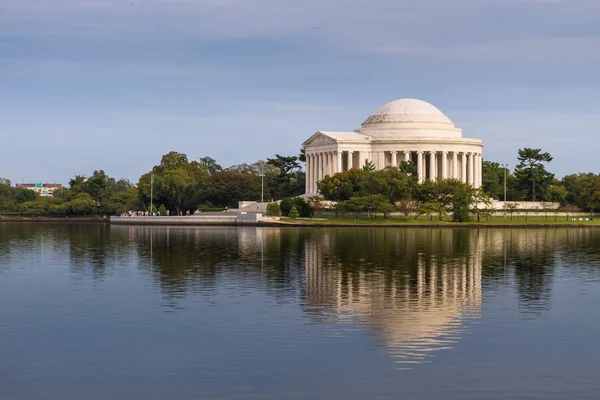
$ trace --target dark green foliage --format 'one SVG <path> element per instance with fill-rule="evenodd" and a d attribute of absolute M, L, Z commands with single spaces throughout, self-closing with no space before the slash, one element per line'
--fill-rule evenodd
<path fill-rule="evenodd" d="M 167 210 L 165 206 L 164 205 L 160 205 L 160 207 L 158 207 L 158 212 L 159 212 L 161 216 L 166 216 L 167 214 Z"/>
<path fill-rule="evenodd" d="M 273 217 L 282 215 L 281 214 L 281 210 L 279 204 L 276 202 L 269 202 L 266 209 L 266 213 L 267 215 Z"/>
<path fill-rule="evenodd" d="M 487 195 L 490 197 L 497 200 L 504 200 L 504 179 L 506 173 L 507 181 L 510 174 L 507 168 L 502 167 L 499 163 L 484 160 L 482 163 L 482 188 Z"/>
<path fill-rule="evenodd" d="M 300 217 L 309 218 L 313 216 L 313 210 L 309 203 L 306 202 L 303 198 L 299 197 L 292 198 L 287 198 L 283 199 L 280 203 L 281 213 L 284 216 L 288 216 L 292 208 L 292 207 L 296 207 Z"/>
<path fill-rule="evenodd" d="M 554 179 L 554 175 L 546 171 L 544 163 L 552 161 L 552 156 L 546 152 L 542 153 L 541 149 L 524 148 L 518 151 L 518 157 L 519 163 L 515 169 L 515 176 L 517 180 L 517 187 L 525 200 L 534 201 L 544 201 L 550 199 L 549 189 Z"/>
<path fill-rule="evenodd" d="M 289 212 L 289 218 L 296 219 L 299 217 L 299 213 L 295 205 L 293 205 Z"/>
<path fill-rule="evenodd" d="M 368 172 L 372 172 L 376 170 L 376 168 L 374 162 L 369 160 L 365 160 L 365 162 L 362 168 L 363 171 Z"/>

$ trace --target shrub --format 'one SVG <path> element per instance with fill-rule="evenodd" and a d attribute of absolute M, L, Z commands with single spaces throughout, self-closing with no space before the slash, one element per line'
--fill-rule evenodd
<path fill-rule="evenodd" d="M 283 198 L 280 204 L 281 214 L 284 216 L 288 216 L 292 207 L 294 206 L 294 200 L 291 198 Z"/>
<path fill-rule="evenodd" d="M 299 216 L 298 210 L 297 209 L 295 205 L 293 205 L 289 212 L 289 218 L 293 219 L 297 219 Z"/>
<path fill-rule="evenodd" d="M 158 209 L 158 213 L 159 212 L 161 216 L 165 216 L 167 215 L 167 211 L 165 206 L 163 205 L 165 204 L 161 205 Z"/>
<path fill-rule="evenodd" d="M 285 216 L 289 216 L 289 211 L 290 213 L 292 207 L 295 206 L 298 212 L 300 217 L 309 218 L 313 216 L 314 211 L 310 204 L 306 202 L 304 198 L 298 197 L 294 197 L 292 198 L 285 198 L 280 202 L 281 215 Z"/>
<path fill-rule="evenodd" d="M 267 204 L 266 212 L 267 216 L 275 217 L 276 216 L 280 216 L 281 212 L 281 210 L 279 204 L 276 202 L 271 202 Z"/>

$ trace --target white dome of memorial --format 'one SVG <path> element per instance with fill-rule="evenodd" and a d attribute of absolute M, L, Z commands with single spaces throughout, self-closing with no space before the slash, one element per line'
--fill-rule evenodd
<path fill-rule="evenodd" d="M 476 187 L 481 187 L 481 166 L 483 142 L 478 139 L 463 138 L 461 129 L 455 127 L 453 122 L 435 106 L 422 100 L 412 99 L 399 99 L 385 104 L 368 117 L 359 128 L 352 132 L 318 131 L 303 143 L 307 159 L 306 195 L 317 195 L 317 183 L 326 176 L 353 168 L 360 168 L 368 161 L 373 162 L 376 168 L 397 167 L 403 161 L 411 161 L 416 165 L 419 181 L 454 178 L 459 179 Z"/>

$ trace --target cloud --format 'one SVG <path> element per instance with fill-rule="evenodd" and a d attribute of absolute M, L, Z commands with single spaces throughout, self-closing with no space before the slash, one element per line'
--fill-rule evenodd
<path fill-rule="evenodd" d="M 433 47 L 423 46 L 419 47 L 395 46 L 377 46 L 370 49 L 373 53 L 407 56 L 417 56 L 468 61 L 551 61 L 600 60 L 600 36 L 597 37 L 550 37 L 534 39 L 499 41 L 490 41 L 482 43 L 455 46 Z"/>
<path fill-rule="evenodd" d="M 201 77 L 210 78 L 226 76 L 229 72 L 222 68 L 215 68 L 207 66 L 199 66 L 160 62 L 102 61 L 71 60 L 47 58 L 0 58 L 0 71 L 10 72 L 19 74 L 32 72 L 37 73 L 43 72 L 44 74 L 57 73 L 68 75 L 79 73 L 90 74 L 99 73 L 111 75 L 117 74 L 134 75 L 182 77 L 189 77 L 196 78 Z"/>
<path fill-rule="evenodd" d="M 281 1 L 277 0 L 56 0 L 49 1 L 21 0 L 0 3 L 0 33 L 26 35 L 60 35 L 72 37 L 113 37 L 124 41 L 142 37 L 150 38 L 189 37 L 208 39 L 265 38 L 279 38 L 308 40 L 352 52 L 361 52 L 366 49 L 391 54 L 429 55 L 450 53 L 442 49 L 446 45 L 469 54 L 486 53 L 486 43 L 495 42 L 497 46 L 511 46 L 521 39 L 526 40 L 518 54 L 526 53 L 529 44 L 557 36 L 555 30 L 577 30 L 589 23 L 588 36 L 600 35 L 597 24 L 600 20 L 600 2 L 593 0 L 571 0 L 567 1 L 535 0 L 328 0 Z M 316 32 L 312 26 L 320 26 Z"/>

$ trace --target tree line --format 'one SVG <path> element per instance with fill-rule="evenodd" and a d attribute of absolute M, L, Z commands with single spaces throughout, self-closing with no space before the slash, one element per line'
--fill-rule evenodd
<path fill-rule="evenodd" d="M 0 214 L 45 215 L 114 215 L 130 210 L 182 212 L 199 210 L 219 210 L 237 207 L 238 202 L 244 200 L 283 200 L 277 213 L 311 217 L 314 209 L 322 207 L 320 199 L 312 199 L 308 202 L 298 196 L 304 193 L 305 175 L 301 168 L 306 156 L 302 150 L 298 156 L 285 156 L 279 155 L 252 163 L 235 165 L 225 168 L 208 156 L 190 161 L 185 153 L 170 152 L 162 156 L 161 161 L 140 177 L 137 183 L 110 177 L 102 170 L 95 170 L 90 177 L 78 175 L 69 180 L 68 186 L 55 191 L 53 197 L 42 197 L 29 189 L 13 187 L 7 179 L 0 179 Z M 500 200 L 506 199 L 511 202 L 526 201 L 559 202 L 563 207 L 591 211 L 600 209 L 600 175 L 592 173 L 570 174 L 559 180 L 546 168 L 553 159 L 550 154 L 539 149 L 524 148 L 518 151 L 518 163 L 513 172 L 496 162 L 484 160 L 482 168 L 482 188 L 476 189 L 457 180 L 450 179 L 418 183 L 415 165 L 411 162 L 401 162 L 399 166 L 377 170 L 368 159 L 363 167 L 324 177 L 317 185 L 323 199 L 336 202 L 335 212 L 341 216 L 377 213 L 386 216 L 395 211 L 407 215 L 415 213 L 440 217 L 450 213 L 455 221 L 467 221 L 474 215 L 478 217 L 486 212 L 483 207 L 489 198 Z"/>
<path fill-rule="evenodd" d="M 56 190 L 53 196 L 43 197 L 29 189 L 13 187 L 7 179 L 0 179 L 0 213 L 5 214 L 42 215 L 116 215 L 130 210 L 157 211 L 161 208 L 172 213 L 200 210 L 218 210 L 237 207 L 239 201 L 246 200 L 260 201 L 262 196 L 267 201 L 273 199 L 294 198 L 304 193 L 305 174 L 301 169 L 302 153 L 298 156 L 283 156 L 279 155 L 252 163 L 235 165 L 225 168 L 209 157 L 204 157 L 197 160 L 188 160 L 186 153 L 170 152 L 162 156 L 160 162 L 140 177 L 136 184 L 124 179 L 117 179 L 110 177 L 102 170 L 94 171 L 90 177 L 78 175 L 69 180 L 68 187 Z"/>

